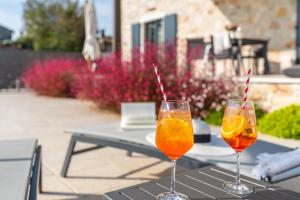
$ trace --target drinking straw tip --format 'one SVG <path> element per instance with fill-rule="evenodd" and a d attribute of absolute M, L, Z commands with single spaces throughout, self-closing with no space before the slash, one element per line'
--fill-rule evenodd
<path fill-rule="evenodd" d="M 252 68 L 250 67 L 247 72 L 247 78 L 245 84 L 246 82 L 246 86 L 244 90 L 243 98 L 243 102 L 242 109 L 245 109 L 246 108 L 247 94 L 249 89 L 249 85 L 251 76 Z"/>

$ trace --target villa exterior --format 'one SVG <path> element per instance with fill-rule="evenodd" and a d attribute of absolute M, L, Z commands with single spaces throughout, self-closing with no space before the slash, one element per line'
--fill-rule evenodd
<path fill-rule="evenodd" d="M 242 37 L 250 38 L 269 39 L 269 51 L 268 55 L 271 65 L 275 63 L 282 68 L 290 66 L 293 61 L 295 61 L 297 10 L 297 0 L 194 0 L 122 0 L 120 3 L 120 30 L 121 34 L 120 39 L 120 44 L 123 54 L 123 58 L 130 59 L 131 55 L 131 49 L 134 47 L 139 47 L 143 50 L 145 40 L 158 43 L 170 40 L 176 39 L 178 52 L 183 53 L 187 51 L 187 46 L 188 40 L 203 38 L 209 38 L 209 36 L 217 32 L 225 32 L 225 25 L 236 24 L 241 27 L 241 33 Z"/>

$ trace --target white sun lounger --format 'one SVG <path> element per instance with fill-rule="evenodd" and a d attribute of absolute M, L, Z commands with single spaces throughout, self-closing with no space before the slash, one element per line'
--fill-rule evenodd
<path fill-rule="evenodd" d="M 112 147 L 140 153 L 165 160 L 167 159 L 156 147 L 147 140 L 148 135 L 156 129 L 140 130 L 132 130 L 128 131 L 122 129 L 117 121 L 116 122 L 106 123 L 100 123 L 94 126 L 83 128 L 66 130 L 71 136 L 70 142 L 61 174 L 64 178 L 67 174 L 72 155 L 84 152 L 91 150 L 108 146 Z M 245 175 L 251 176 L 251 172 L 256 163 L 256 156 L 261 153 L 264 152 L 272 153 L 289 151 L 290 149 L 285 147 L 264 141 L 258 140 L 254 145 L 247 149 L 242 153 L 240 158 L 241 166 L 241 173 Z M 235 156 L 202 156 L 204 155 L 193 152 L 188 153 L 182 158 L 178 160 L 178 164 L 188 168 L 193 169 L 196 167 L 207 165 L 208 163 L 217 165 L 230 170 L 235 170 L 236 166 L 236 160 Z M 86 149 L 75 151 L 75 145 L 79 142 L 94 144 L 97 146 Z M 213 128 L 212 132 L 217 133 L 221 130 Z"/>

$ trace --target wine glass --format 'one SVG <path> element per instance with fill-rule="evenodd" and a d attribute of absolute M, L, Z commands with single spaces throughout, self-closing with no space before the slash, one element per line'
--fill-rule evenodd
<path fill-rule="evenodd" d="M 176 100 L 174 101 L 162 101 L 159 113 L 158 118 L 156 133 L 156 144 L 159 149 L 171 160 L 172 166 L 171 181 L 171 185 L 170 192 L 161 193 L 157 197 L 157 199 L 164 200 L 184 200 L 189 198 L 185 195 L 180 193 L 175 192 L 175 178 L 176 160 L 183 156 L 186 152 L 192 148 L 194 141 L 191 113 L 188 101 Z"/>
<path fill-rule="evenodd" d="M 248 194 L 254 192 L 253 188 L 245 184 L 240 182 L 240 169 L 239 156 L 242 151 L 254 143 L 255 143 L 257 137 L 256 118 L 255 113 L 254 106 L 252 101 L 248 101 L 244 102 L 239 99 L 231 99 L 233 100 L 228 100 L 223 119 L 222 126 L 222 138 L 235 150 L 237 158 L 236 182 L 228 182 L 223 185 L 225 190 L 237 194 Z"/>

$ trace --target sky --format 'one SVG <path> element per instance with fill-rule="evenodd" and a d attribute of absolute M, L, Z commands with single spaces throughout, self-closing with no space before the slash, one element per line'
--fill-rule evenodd
<path fill-rule="evenodd" d="M 13 30 L 14 32 L 13 39 L 17 38 L 20 34 L 21 29 L 22 31 L 23 25 L 22 15 L 23 11 L 23 5 L 26 0 L 0 0 L 0 24 L 5 26 Z M 113 15 L 112 17 L 113 10 L 112 6 L 113 0 L 94 0 L 97 16 L 97 25 L 99 30 L 104 28 L 107 35 L 111 35 L 112 33 L 112 27 Z M 83 4 L 85 0 L 80 0 L 80 4 L 81 2 Z"/>

